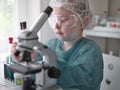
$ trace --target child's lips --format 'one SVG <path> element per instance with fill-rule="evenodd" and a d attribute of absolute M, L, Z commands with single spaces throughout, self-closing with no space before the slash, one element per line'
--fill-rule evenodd
<path fill-rule="evenodd" d="M 63 35 L 63 33 L 59 32 L 55 33 L 59 36 Z"/>

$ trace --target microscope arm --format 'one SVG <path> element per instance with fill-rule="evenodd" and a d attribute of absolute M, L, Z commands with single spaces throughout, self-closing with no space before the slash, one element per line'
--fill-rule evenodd
<path fill-rule="evenodd" d="M 43 61 L 47 63 L 51 66 L 56 66 L 56 62 L 57 58 L 56 53 L 45 45 L 40 42 L 37 42 L 36 46 L 39 53 L 39 51 L 42 53 L 43 57 Z"/>

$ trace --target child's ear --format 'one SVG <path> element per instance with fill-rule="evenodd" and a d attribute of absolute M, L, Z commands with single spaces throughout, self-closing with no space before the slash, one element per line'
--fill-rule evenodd
<path fill-rule="evenodd" d="M 89 17 L 88 16 L 84 16 L 83 19 L 83 25 L 86 26 L 89 24 Z"/>

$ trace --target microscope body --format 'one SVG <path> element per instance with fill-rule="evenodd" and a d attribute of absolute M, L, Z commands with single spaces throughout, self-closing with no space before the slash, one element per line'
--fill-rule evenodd
<path fill-rule="evenodd" d="M 56 62 L 57 58 L 56 53 L 49 48 L 45 45 L 38 41 L 38 38 L 37 33 L 47 19 L 52 10 L 51 7 L 48 7 L 40 16 L 38 20 L 33 27 L 31 31 L 27 30 L 23 32 L 18 36 L 18 40 L 19 40 L 18 44 L 16 48 L 16 52 L 14 53 L 16 56 L 21 55 L 20 62 L 18 62 L 14 64 L 9 65 L 9 68 L 14 71 L 25 75 L 32 74 L 34 73 L 35 75 L 35 81 L 30 78 L 24 78 L 23 83 L 23 85 L 22 90 L 63 90 L 61 89 L 56 84 L 57 77 L 58 79 L 60 75 L 60 71 L 56 66 Z M 38 62 L 32 62 L 31 54 L 33 50 L 33 48 L 34 48 L 43 55 L 43 60 L 41 60 Z"/>

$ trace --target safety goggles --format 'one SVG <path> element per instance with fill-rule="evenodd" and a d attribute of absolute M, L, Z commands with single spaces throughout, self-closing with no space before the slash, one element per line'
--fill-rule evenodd
<path fill-rule="evenodd" d="M 72 27 L 76 25 L 76 22 L 80 19 L 74 14 L 72 14 L 68 16 L 56 15 L 51 15 L 49 19 L 49 23 L 52 28 L 55 28 L 56 25 L 59 25 L 61 27 L 71 27 L 72 25 Z"/>

